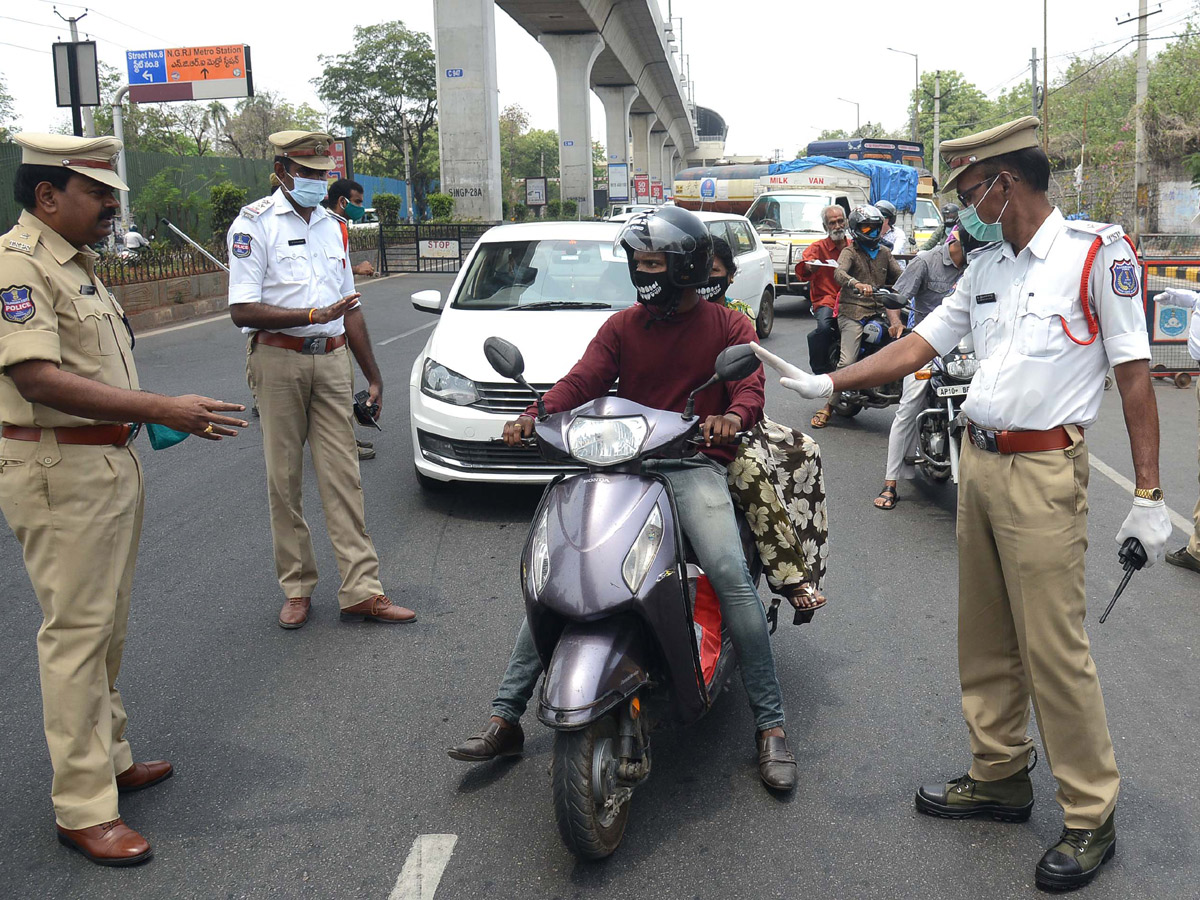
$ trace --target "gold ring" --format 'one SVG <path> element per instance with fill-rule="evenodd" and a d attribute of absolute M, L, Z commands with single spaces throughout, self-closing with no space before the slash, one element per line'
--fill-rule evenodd
<path fill-rule="evenodd" d="M 212 423 L 208 423 L 206 427 L 202 433 L 207 434 L 211 434 L 213 431 L 213 427 Z"/>

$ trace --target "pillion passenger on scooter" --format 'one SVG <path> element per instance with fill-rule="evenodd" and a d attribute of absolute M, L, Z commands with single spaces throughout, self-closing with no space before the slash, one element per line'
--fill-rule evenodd
<path fill-rule="evenodd" d="M 543 398 L 547 414 L 566 411 L 603 396 L 618 382 L 618 396 L 659 409 L 684 412 L 689 393 L 711 377 L 716 356 L 726 347 L 752 343 L 756 332 L 747 316 L 718 304 L 703 302 L 697 290 L 709 282 L 713 256 L 712 237 L 698 217 L 682 208 L 669 207 L 632 219 L 617 238 L 628 259 L 638 303 L 611 316 L 600 329 L 577 364 Z M 717 383 L 696 395 L 695 412 L 704 422 L 700 432 L 706 443 L 699 455 L 681 460 L 650 460 L 643 465 L 669 479 L 683 528 L 720 601 L 722 617 L 738 654 L 743 681 L 755 719 L 760 777 L 770 789 L 791 790 L 796 784 L 796 762 L 785 738 L 782 695 L 775 671 L 765 613 L 746 564 L 734 508 L 726 483 L 726 467 L 733 458 L 736 433 L 755 425 L 762 417 L 764 376 L 761 368 L 745 380 Z M 485 729 L 447 752 L 452 758 L 474 762 L 520 753 L 525 740 L 520 721 L 543 669 L 524 618 Z M 520 418 L 505 425 L 503 439 L 513 445 L 532 435 L 536 408 L 531 406 Z"/>

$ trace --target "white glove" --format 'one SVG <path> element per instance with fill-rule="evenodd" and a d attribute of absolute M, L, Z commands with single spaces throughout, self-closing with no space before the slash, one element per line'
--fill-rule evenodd
<path fill-rule="evenodd" d="M 1159 293 L 1154 299 L 1161 304 L 1191 310 L 1195 309 L 1200 301 L 1200 294 L 1190 290 L 1172 288 Z"/>
<path fill-rule="evenodd" d="M 1163 559 L 1166 542 L 1174 530 L 1164 501 L 1139 498 L 1134 499 L 1132 508 L 1116 536 L 1116 543 L 1120 547 L 1128 537 L 1135 537 L 1140 541 L 1147 555 L 1147 569 Z"/>
<path fill-rule="evenodd" d="M 781 374 L 780 385 L 792 390 L 809 399 L 827 399 L 833 395 L 833 381 L 828 375 L 814 375 L 790 364 L 766 350 L 756 343 L 750 343 L 758 358 Z"/>

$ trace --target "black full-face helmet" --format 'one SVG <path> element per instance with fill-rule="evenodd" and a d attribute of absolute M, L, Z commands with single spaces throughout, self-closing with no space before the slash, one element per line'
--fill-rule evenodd
<path fill-rule="evenodd" d="M 677 289 L 699 288 L 708 282 L 713 258 L 712 236 L 701 220 L 693 213 L 680 207 L 669 206 L 632 218 L 618 235 L 616 242 L 626 253 L 631 279 L 634 280 L 637 265 L 634 254 L 638 251 L 660 252 L 666 255 L 666 272 L 669 283 Z"/>
<path fill-rule="evenodd" d="M 889 223 L 894 226 L 897 218 L 898 212 L 894 204 L 887 200 L 881 200 L 874 204 L 875 208 L 884 216 L 888 219 Z"/>
<path fill-rule="evenodd" d="M 872 205 L 859 206 L 850 214 L 848 225 L 854 242 L 863 249 L 870 250 L 876 249 L 880 245 L 882 226 L 884 217 L 877 207 Z"/>
<path fill-rule="evenodd" d="M 960 211 L 959 205 L 952 203 L 947 203 L 941 207 L 941 213 L 943 221 L 948 229 L 957 223 Z"/>

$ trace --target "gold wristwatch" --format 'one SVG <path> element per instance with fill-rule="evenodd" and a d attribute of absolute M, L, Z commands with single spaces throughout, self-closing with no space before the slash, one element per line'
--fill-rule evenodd
<path fill-rule="evenodd" d="M 1151 489 L 1135 488 L 1134 495 L 1136 498 L 1145 499 L 1153 501 L 1162 501 L 1164 498 L 1164 494 L 1160 487 Z"/>

